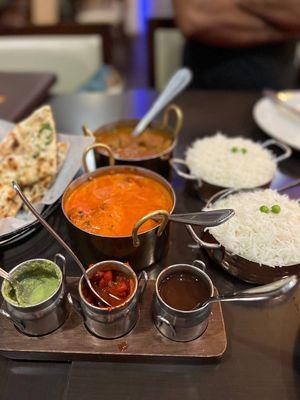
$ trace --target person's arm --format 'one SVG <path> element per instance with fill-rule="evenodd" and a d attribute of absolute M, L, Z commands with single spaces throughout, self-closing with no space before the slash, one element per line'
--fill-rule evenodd
<path fill-rule="evenodd" d="M 173 0 L 173 4 L 177 22 L 179 27 L 187 37 L 196 39 L 207 44 L 229 47 L 242 47 L 268 43 L 278 41 L 282 41 L 288 38 L 286 34 L 261 18 L 240 8 L 235 4 L 235 0 Z"/>
<path fill-rule="evenodd" d="M 237 5 L 241 8 L 259 17 L 272 24 L 276 27 L 294 34 L 300 34 L 300 0 L 236 0 Z"/>

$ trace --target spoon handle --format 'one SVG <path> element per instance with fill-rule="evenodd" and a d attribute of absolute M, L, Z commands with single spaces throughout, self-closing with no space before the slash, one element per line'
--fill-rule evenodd
<path fill-rule="evenodd" d="M 10 283 L 12 280 L 12 279 L 9 274 L 9 273 L 4 270 L 1 268 L 0 269 L 0 276 L 6 280 L 8 280 Z"/>
<path fill-rule="evenodd" d="M 296 275 L 292 275 L 268 284 L 248 289 L 228 295 L 219 295 L 211 298 L 206 302 L 208 303 L 220 301 L 224 302 L 233 301 L 254 301 L 269 300 L 283 295 L 287 293 L 291 290 L 296 286 L 298 282 L 298 278 Z"/>
<path fill-rule="evenodd" d="M 217 226 L 225 222 L 229 219 L 234 215 L 234 210 L 230 209 L 221 209 L 223 210 L 204 211 L 192 213 L 180 214 L 171 214 L 168 219 L 173 222 L 181 223 L 200 226 L 205 227 L 212 227 Z"/>
<path fill-rule="evenodd" d="M 76 255 L 72 250 L 61 238 L 52 228 L 40 215 L 36 210 L 31 204 L 23 193 L 18 184 L 14 182 L 12 183 L 14 190 L 15 190 L 32 213 L 38 220 L 46 229 L 72 257 L 80 268 L 81 268 L 83 274 L 86 275 L 86 272 L 84 267 Z"/>
<path fill-rule="evenodd" d="M 139 136 L 147 127 L 154 118 L 162 111 L 164 107 L 184 89 L 190 82 L 192 78 L 192 72 L 187 68 L 181 68 L 172 76 L 165 88 L 156 100 L 150 109 L 146 114 L 140 121 L 135 128 L 132 134 L 134 136 Z"/>

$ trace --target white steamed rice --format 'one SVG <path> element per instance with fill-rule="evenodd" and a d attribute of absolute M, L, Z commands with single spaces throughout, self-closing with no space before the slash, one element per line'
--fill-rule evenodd
<path fill-rule="evenodd" d="M 220 226 L 208 229 L 209 231 L 227 250 L 248 260 L 272 267 L 288 266 L 300 263 L 300 206 L 297 201 L 289 199 L 286 195 L 282 195 L 275 191 L 270 189 L 248 192 L 244 192 L 233 194 L 224 199 L 218 201 L 209 209 L 217 209 L 230 208 L 235 210 L 235 215 L 229 220 Z M 281 209 L 280 213 L 276 214 L 271 212 L 267 213 L 260 212 L 260 206 L 265 205 L 270 208 L 276 204 L 280 205 Z"/>
<path fill-rule="evenodd" d="M 220 133 L 218 133 L 214 136 L 196 140 L 186 152 L 186 162 L 191 172 L 196 178 L 221 187 L 240 188 L 253 188 L 267 184 L 272 181 L 274 175 L 276 170 L 276 165 L 271 152 L 260 145 L 248 139 L 239 137 L 235 138 L 229 138 Z M 235 152 L 231 151 L 234 148 L 239 150 Z M 246 149 L 245 154 L 240 150 Z"/>

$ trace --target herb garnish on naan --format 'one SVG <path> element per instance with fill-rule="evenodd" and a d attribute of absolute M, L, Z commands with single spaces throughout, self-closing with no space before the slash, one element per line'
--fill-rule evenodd
<path fill-rule="evenodd" d="M 22 205 L 17 195 L 11 187 L 11 182 L 15 181 L 19 183 L 21 187 L 32 202 L 37 202 L 41 200 L 46 192 L 52 185 L 54 180 L 66 157 L 68 149 L 67 143 L 61 142 L 57 143 L 57 138 L 55 124 L 50 106 L 43 106 L 17 125 L 5 138 L 0 144 L 0 218 L 16 215 Z"/>

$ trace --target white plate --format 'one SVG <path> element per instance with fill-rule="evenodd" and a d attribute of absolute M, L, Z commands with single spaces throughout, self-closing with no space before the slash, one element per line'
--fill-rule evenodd
<path fill-rule="evenodd" d="M 296 150 L 300 150 L 300 116 L 299 118 L 273 102 L 269 99 L 263 96 L 255 105 L 253 109 L 253 116 L 255 121 L 261 129 L 265 131 L 269 135 L 274 138 L 289 145 Z M 288 96 L 287 102 L 300 110 L 300 91 L 292 91 L 290 92 L 285 92 Z"/>

